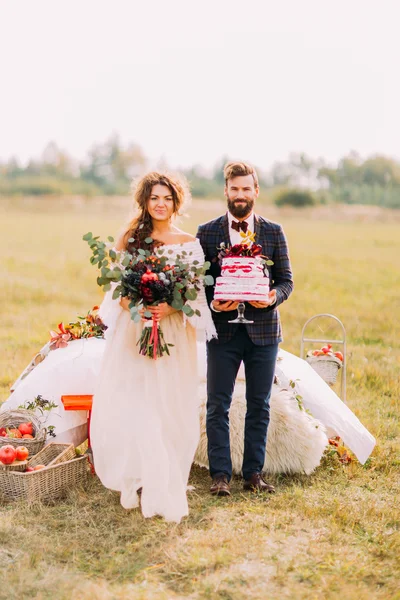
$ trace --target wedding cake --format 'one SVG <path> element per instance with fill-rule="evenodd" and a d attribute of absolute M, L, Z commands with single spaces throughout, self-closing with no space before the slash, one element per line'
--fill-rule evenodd
<path fill-rule="evenodd" d="M 252 256 L 226 256 L 222 258 L 221 271 L 221 276 L 217 277 L 216 280 L 214 299 L 224 301 L 224 300 L 245 301 L 267 301 L 269 290 L 269 275 L 264 273 L 264 260 L 258 256 L 253 257 Z"/>

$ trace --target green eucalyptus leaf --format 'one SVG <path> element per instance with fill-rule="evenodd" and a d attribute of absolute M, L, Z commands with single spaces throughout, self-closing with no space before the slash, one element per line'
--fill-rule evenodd
<path fill-rule="evenodd" d="M 183 306 L 183 302 L 181 298 L 177 299 L 173 298 L 175 299 L 171 302 L 171 306 L 177 310 L 181 310 Z"/>
<path fill-rule="evenodd" d="M 197 309 L 196 308 L 195 313 L 196 315 L 200 317 L 201 316 L 201 312 Z"/>
<path fill-rule="evenodd" d="M 211 264 L 209 261 L 205 261 L 203 265 L 203 269 L 206 270 L 208 270 L 210 268 Z"/>
<path fill-rule="evenodd" d="M 143 256 L 147 253 L 144 252 L 146 251 L 144 250 L 140 248 L 139 247 L 138 252 L 139 254 Z"/>
<path fill-rule="evenodd" d="M 146 237 L 144 241 L 145 241 L 146 244 L 151 244 L 153 242 L 153 238 L 149 236 L 150 237 Z"/>
<path fill-rule="evenodd" d="M 185 296 L 185 298 L 190 301 L 192 301 L 196 300 L 197 296 L 197 293 L 195 289 L 191 288 L 190 288 L 186 291 Z"/>
<path fill-rule="evenodd" d="M 113 300 L 115 300 L 119 298 L 120 294 L 120 286 L 117 286 L 114 290 L 112 296 Z"/>
<path fill-rule="evenodd" d="M 144 315 L 145 317 L 150 319 L 151 317 L 152 319 L 152 313 L 150 311 L 146 310 L 144 313 Z"/>
<path fill-rule="evenodd" d="M 108 238 L 107 238 L 109 242 L 113 243 L 114 242 L 114 238 L 112 236 L 108 236 Z"/>
<path fill-rule="evenodd" d="M 111 283 L 107 283 L 103 286 L 103 290 L 106 292 L 111 290 Z"/>
<path fill-rule="evenodd" d="M 188 316 L 192 316 L 194 313 L 193 309 L 188 305 L 186 303 L 184 306 L 183 304 L 182 311 Z"/>
<path fill-rule="evenodd" d="M 92 232 L 89 232 L 85 234 L 82 239 L 85 241 L 87 241 L 91 240 L 93 236 Z"/>
<path fill-rule="evenodd" d="M 214 279 L 211 275 L 207 275 L 204 277 L 204 281 L 205 285 L 213 285 L 214 283 Z"/>

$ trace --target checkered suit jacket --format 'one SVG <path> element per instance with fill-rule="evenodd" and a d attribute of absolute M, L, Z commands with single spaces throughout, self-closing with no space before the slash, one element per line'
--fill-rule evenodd
<path fill-rule="evenodd" d="M 257 309 L 246 303 L 245 317 L 255 322 L 246 326 L 249 335 L 254 344 L 259 345 L 277 344 L 283 340 L 279 312 L 277 307 L 288 298 L 293 289 L 293 280 L 286 238 L 281 226 L 260 216 L 255 215 L 255 226 L 256 242 L 262 246 L 263 254 L 272 260 L 274 264 L 268 267 L 271 289 L 276 289 L 277 301 L 273 306 L 262 309 Z M 227 213 L 220 217 L 199 226 L 197 234 L 207 260 L 211 262 L 209 273 L 216 279 L 221 273 L 217 249 L 221 244 L 230 245 L 229 224 Z M 218 343 L 224 343 L 230 340 L 235 333 L 238 325 L 227 323 L 238 315 L 236 310 L 225 312 L 212 312 L 218 335 Z M 214 296 L 214 286 L 206 286 L 207 301 L 210 304 Z"/>

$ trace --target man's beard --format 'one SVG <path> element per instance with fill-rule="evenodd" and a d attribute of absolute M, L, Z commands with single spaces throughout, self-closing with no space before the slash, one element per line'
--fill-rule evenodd
<path fill-rule="evenodd" d="M 245 199 L 240 200 L 245 203 L 244 205 L 240 204 L 236 204 L 238 199 L 232 200 L 227 198 L 228 209 L 231 214 L 235 217 L 239 219 L 243 219 L 243 218 L 248 216 L 252 211 L 254 206 L 254 199 L 249 200 Z"/>

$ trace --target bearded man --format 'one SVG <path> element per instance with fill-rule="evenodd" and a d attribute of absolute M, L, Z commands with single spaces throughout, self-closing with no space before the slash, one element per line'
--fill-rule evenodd
<path fill-rule="evenodd" d="M 231 162 L 224 166 L 225 189 L 228 211 L 223 216 L 199 226 L 197 236 L 203 248 L 206 260 L 212 263 L 209 272 L 215 279 L 222 273 L 218 258 L 218 249 L 223 243 L 227 247 L 242 243 L 241 231 L 255 233 L 255 242 L 262 246 L 262 253 L 274 263 L 268 267 L 271 288 L 267 302 L 252 301 L 246 302 L 245 316 L 252 324 L 230 323 L 237 315 L 238 301 L 214 301 L 214 286 L 206 286 L 207 299 L 211 309 L 218 337 L 207 343 L 207 421 L 208 454 L 212 483 L 210 491 L 213 495 L 229 496 L 232 472 L 229 431 L 229 411 L 236 378 L 242 360 L 245 368 L 247 409 L 245 423 L 243 466 L 244 490 L 274 493 L 275 488 L 262 477 L 270 412 L 269 404 L 279 343 L 283 341 L 278 306 L 288 298 L 294 287 L 287 243 L 281 226 L 254 213 L 254 206 L 259 193 L 259 185 L 255 168 L 245 162 Z"/>

